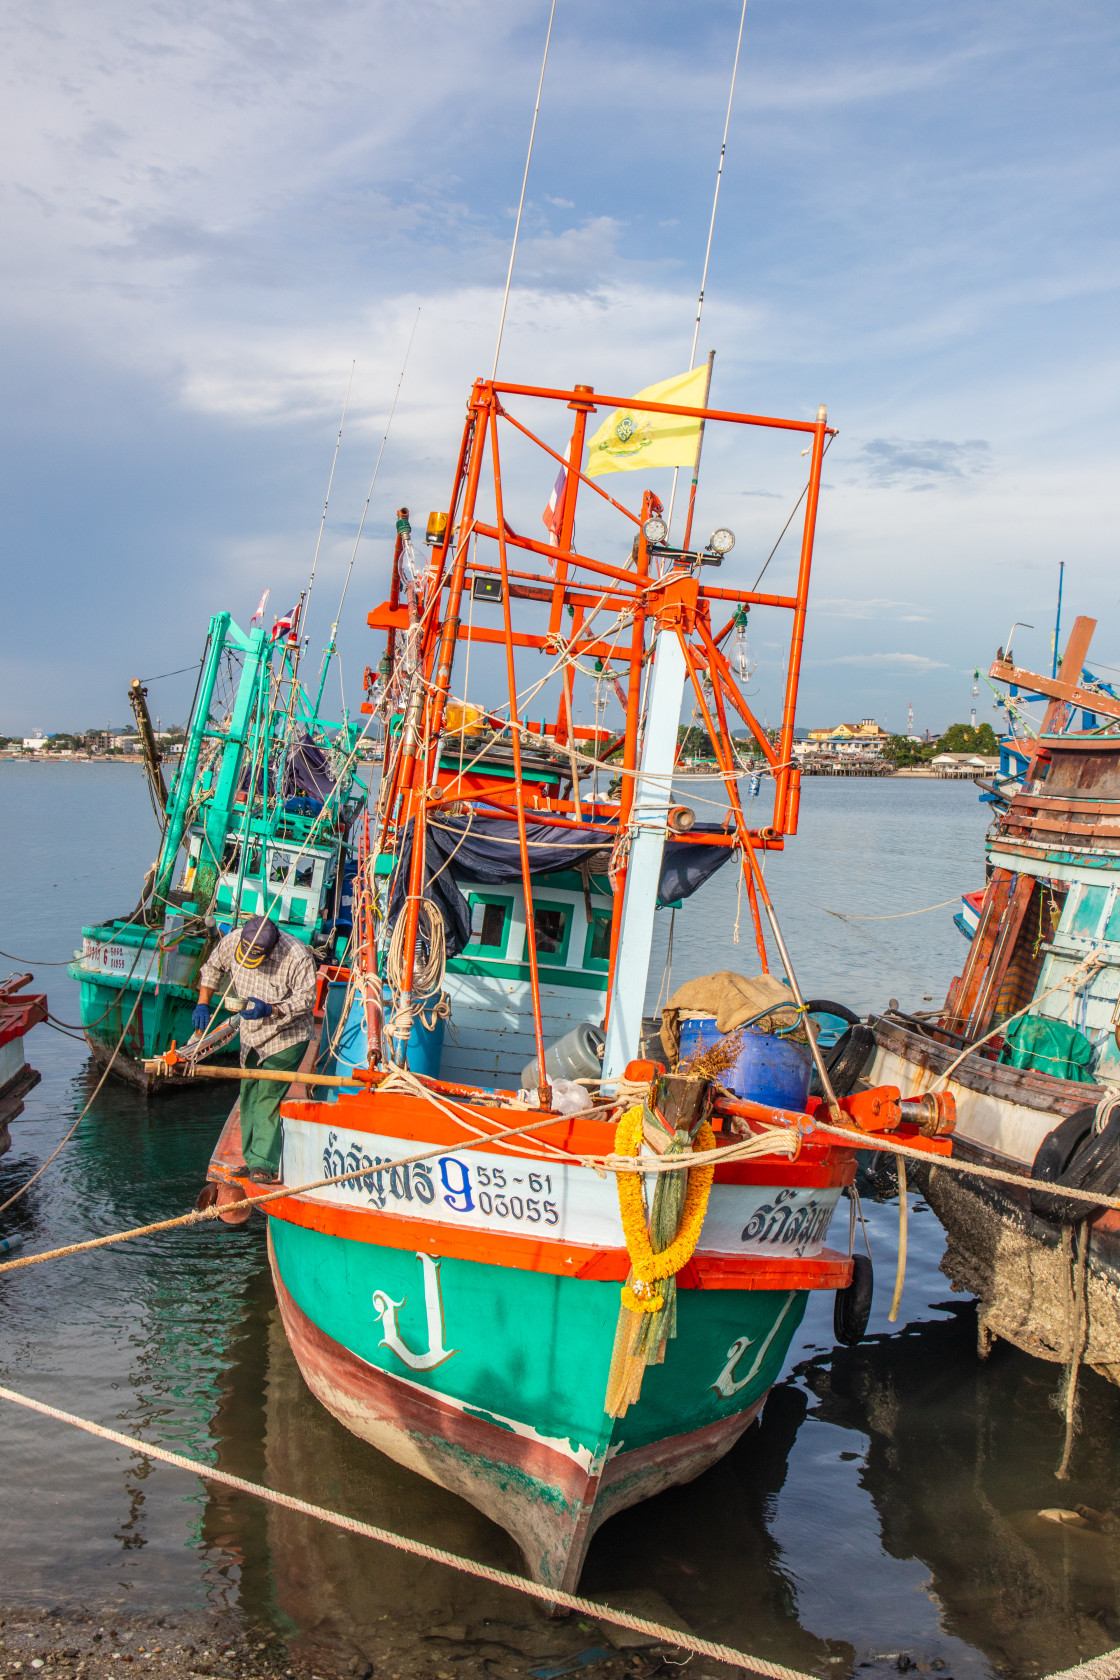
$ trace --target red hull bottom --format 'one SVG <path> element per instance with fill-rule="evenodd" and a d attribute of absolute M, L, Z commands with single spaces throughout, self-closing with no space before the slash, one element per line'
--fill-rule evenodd
<path fill-rule="evenodd" d="M 469 1415 L 415 1385 L 401 1382 L 360 1359 L 317 1327 L 294 1301 L 279 1275 L 270 1244 L 273 1277 L 286 1335 L 303 1377 L 318 1400 L 345 1427 L 389 1457 L 466 1500 L 510 1533 L 522 1550 L 530 1578 L 562 1590 L 575 1591 L 592 1536 L 607 1518 L 668 1488 L 694 1479 L 725 1455 L 759 1413 L 765 1393 L 747 1410 L 698 1430 L 610 1458 L 596 1474 L 543 1444 Z"/>

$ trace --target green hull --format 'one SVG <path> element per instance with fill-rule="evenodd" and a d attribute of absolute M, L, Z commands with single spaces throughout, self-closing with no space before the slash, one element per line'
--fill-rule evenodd
<path fill-rule="evenodd" d="M 168 1088 L 169 1081 L 152 1080 L 144 1071 L 142 1061 L 162 1054 L 174 1044 L 183 1046 L 193 1033 L 192 1014 L 197 1002 L 197 970 L 201 963 L 201 944 L 174 956 L 176 974 L 195 983 L 186 985 L 160 975 L 161 956 L 157 948 L 158 930 L 137 929 L 115 930 L 111 941 L 100 936 L 102 929 L 83 929 L 85 949 L 82 958 L 68 965 L 69 976 L 80 983 L 80 1020 L 92 1052 L 100 1062 L 112 1062 L 112 1073 L 150 1091 Z M 102 948 L 122 951 L 123 973 L 99 973 L 90 969 Z M 217 1061 L 236 1053 L 237 1039 Z"/>
<path fill-rule="evenodd" d="M 678 1295 L 678 1336 L 668 1344 L 664 1364 L 646 1369 L 640 1400 L 619 1420 L 606 1415 L 604 1402 L 620 1306 L 620 1286 L 451 1258 L 435 1262 L 426 1256 L 342 1238 L 274 1219 L 270 1223 L 274 1272 L 288 1336 L 310 1388 L 345 1425 L 388 1455 L 469 1499 L 516 1537 L 533 1577 L 561 1588 L 575 1585 L 591 1535 L 608 1515 L 698 1474 L 723 1456 L 747 1426 L 779 1373 L 806 1303 L 805 1291 L 681 1290 Z"/>

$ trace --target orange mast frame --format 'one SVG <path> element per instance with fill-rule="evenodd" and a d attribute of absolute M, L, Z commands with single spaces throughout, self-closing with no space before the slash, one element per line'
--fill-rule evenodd
<path fill-rule="evenodd" d="M 528 845 L 529 824 L 594 829 L 614 845 L 611 980 L 617 947 L 626 869 L 625 844 L 639 762 L 643 672 L 648 627 L 676 634 L 729 798 L 723 835 L 696 835 L 696 843 L 738 847 L 762 966 L 768 965 L 757 899 L 769 905 L 755 850 L 780 849 L 797 827 L 800 773 L 791 755 L 824 448 L 831 432 L 822 407 L 814 422 L 643 401 L 643 411 L 810 435 L 812 446 L 796 592 L 785 595 L 707 585 L 697 576 L 699 556 L 647 544 L 643 524 L 661 505 L 649 491 L 638 516 L 588 478 L 582 467 L 586 422 L 594 410 L 632 407 L 632 399 L 600 394 L 582 384 L 567 390 L 478 379 L 472 389 L 442 542 L 435 548 L 418 596 L 419 643 L 399 735 L 387 739 L 378 849 L 392 852 L 410 824 L 413 835 L 402 970 L 406 1016 L 411 1006 L 425 862 L 427 814 L 469 798 L 516 825 L 526 909 L 530 976 L 540 1084 L 546 1082 Z M 514 763 L 514 789 L 485 785 L 485 767 L 445 775 L 437 765 L 458 642 L 503 646 L 508 698 L 489 713 L 489 723 L 509 729 Z M 785 608 L 793 614 L 781 725 L 776 746 L 754 716 L 720 648 L 735 620 L 712 632 L 712 604 Z M 556 547 L 513 531 L 503 506 L 500 424 L 504 423 L 568 471 Z M 627 721 L 605 760 L 598 729 L 576 727 L 573 711 L 573 658 L 608 661 L 625 661 L 625 685 L 614 683 Z M 614 566 L 572 547 L 578 499 L 584 489 L 604 500 L 628 522 L 636 539 L 630 565 Z M 748 727 L 775 776 L 774 806 L 768 825 L 750 828 L 738 794 L 736 761 L 727 719 L 729 704 Z M 554 725 L 522 723 L 516 663 L 519 648 L 545 655 L 555 662 L 562 692 Z M 568 750 L 574 781 L 567 798 L 526 790 L 522 780 L 522 742 L 542 731 Z M 566 458 L 506 409 L 504 399 L 521 397 L 563 404 L 575 414 Z M 461 622 L 463 591 L 478 578 L 498 578 L 504 614 L 501 630 Z M 575 752 L 593 742 L 595 757 L 622 777 L 618 801 L 580 796 Z M 409 618 L 394 584 L 390 600 L 368 615 L 370 627 L 388 631 L 390 655 Z M 512 601 L 521 599 L 549 605 L 548 629 L 544 634 L 513 630 Z M 480 506 L 480 483 L 489 461 L 493 497 L 492 518 Z M 605 611 L 621 621 L 613 633 L 595 632 L 594 618 Z M 478 555 L 483 544 L 495 544 L 497 564 Z M 565 605 L 573 616 L 570 636 L 561 635 Z M 511 550 L 526 556 L 523 570 L 510 565 Z M 535 558 L 549 561 L 549 572 L 528 569 Z"/>

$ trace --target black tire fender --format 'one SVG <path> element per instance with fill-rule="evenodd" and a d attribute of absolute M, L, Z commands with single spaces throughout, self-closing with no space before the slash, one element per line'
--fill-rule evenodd
<path fill-rule="evenodd" d="M 821 1013 L 830 1014 L 844 1021 L 849 1027 L 858 1024 L 860 1017 L 846 1006 L 837 1002 L 826 999 L 813 999 L 806 1002 L 806 1010 L 808 1014 Z"/>
<path fill-rule="evenodd" d="M 853 1259 L 853 1273 L 851 1281 L 845 1288 L 836 1290 L 834 1305 L 834 1334 L 838 1342 L 845 1346 L 854 1346 L 864 1337 L 869 1320 L 873 1296 L 873 1270 L 871 1261 L 866 1255 L 854 1254 Z"/>
<path fill-rule="evenodd" d="M 1047 1134 L 1040 1145 L 1031 1168 L 1032 1183 L 1060 1183 L 1086 1139 L 1090 1136 L 1095 1116 L 1095 1105 L 1087 1105 L 1062 1121 Z M 1030 1206 L 1036 1215 L 1052 1223 L 1063 1223 L 1082 1216 L 1077 1203 L 1032 1189 L 1029 1193 Z M 1080 1204 L 1086 1210 L 1090 1204 Z"/>
<path fill-rule="evenodd" d="M 825 1065 L 836 1097 L 848 1096 L 875 1051 L 875 1039 L 871 1029 L 857 1021 L 847 1029 L 834 1046 L 824 1053 Z M 810 1091 L 821 1096 L 818 1076 L 815 1071 Z"/>

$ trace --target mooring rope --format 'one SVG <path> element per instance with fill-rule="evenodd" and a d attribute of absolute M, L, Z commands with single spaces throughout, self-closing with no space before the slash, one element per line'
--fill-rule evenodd
<path fill-rule="evenodd" d="M 668 1644 L 777 1680 L 820 1680 L 805 1673 L 592 1600 L 548 1586 L 342 1514 L 229 1473 L 205 1463 L 99 1424 L 1 1386 L 0 1399 L 68 1424 L 101 1439 L 223 1485 L 407 1553 L 586 1616 L 653 1637 Z"/>
<path fill-rule="evenodd" d="M 234 1475 L 209 1464 L 99 1424 L 0 1385 L 0 1399 L 71 1426 L 129 1451 L 158 1461 L 353 1534 L 533 1598 L 549 1605 L 575 1611 L 592 1619 L 636 1631 L 675 1648 L 689 1651 L 776 1680 L 820 1680 L 799 1670 L 610 1606 L 476 1561 Z M 1049 1676 L 1044 1680 L 1120 1680 L 1120 1648 Z"/>
<path fill-rule="evenodd" d="M 929 1165 L 1024 1187 L 1031 1184 L 1069 1198 L 1120 1210 L 1120 1197 L 1064 1186 L 1051 1186 L 1027 1179 L 1024 1175 L 941 1157 L 866 1133 L 811 1120 L 804 1129 L 776 1126 L 736 1144 L 709 1152 L 709 1163 L 715 1165 L 756 1158 L 761 1154 L 784 1153 L 795 1160 L 805 1136 L 813 1131 L 829 1134 L 854 1149 L 877 1149 Z M 366 1177 L 372 1168 L 364 1166 L 298 1186 L 283 1186 L 267 1193 L 173 1217 L 2 1263 L 0 1274 L 145 1236 L 212 1220 L 240 1208 L 259 1208 L 273 1202 Z M 635 1172 L 645 1174 L 687 1170 L 696 1164 L 692 1155 L 626 1157 L 613 1154 L 604 1156 L 569 1156 L 572 1165 L 587 1167 L 604 1177 L 607 1172 Z M 541 1119 L 484 1135 L 479 1141 L 496 1142 L 564 1121 L 564 1116 L 549 1115 Z M 446 1153 L 446 1143 L 391 1163 L 396 1168 L 418 1164 Z"/>
<path fill-rule="evenodd" d="M 1010 1184 L 1092 1204 L 1097 1207 L 1107 1207 L 1120 1210 L 1120 1197 L 1096 1191 L 1089 1191 L 1048 1181 L 1034 1180 L 1024 1173 L 986 1167 L 978 1163 L 968 1163 L 906 1146 L 894 1140 L 874 1135 L 849 1131 L 817 1120 L 813 1122 L 813 1129 L 845 1140 L 856 1149 L 872 1149 L 895 1154 L 936 1168 Z"/>

